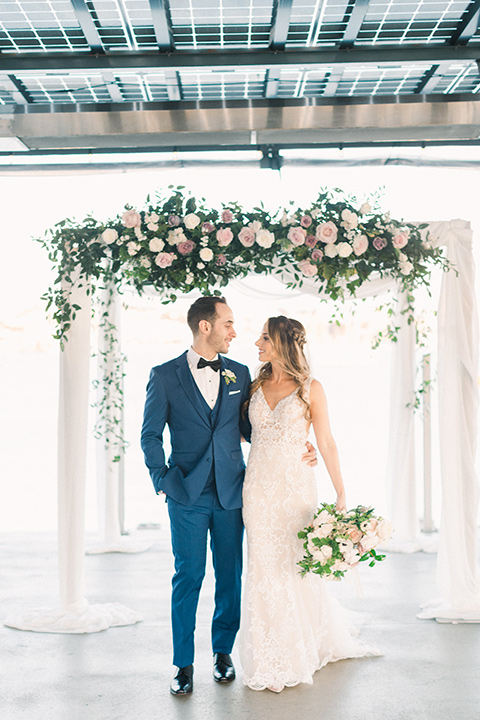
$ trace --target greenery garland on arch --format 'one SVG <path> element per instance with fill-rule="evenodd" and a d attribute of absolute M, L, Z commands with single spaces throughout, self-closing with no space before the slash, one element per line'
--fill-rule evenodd
<path fill-rule="evenodd" d="M 450 268 L 440 249 L 433 247 L 424 231 L 428 227 L 397 220 L 381 210 L 378 194 L 361 203 L 337 189 L 320 191 L 318 198 L 308 206 L 269 211 L 260 205 L 249 212 L 233 201 L 217 209 L 207 208 L 204 198 L 199 202 L 181 187 L 170 187 L 168 196 L 147 197 L 145 209 L 138 210 L 128 205 L 122 214 L 105 223 L 89 216 L 80 224 L 66 218 L 39 239 L 57 270 L 55 281 L 43 297 L 56 325 L 55 336 L 63 348 L 78 307 L 70 302 L 68 284 L 85 285 L 89 293 L 111 288 L 100 307 L 100 324 L 106 339 L 106 348 L 99 354 L 103 393 L 97 402 L 98 418 L 94 433 L 113 448 L 117 462 L 126 447 L 121 420 L 123 407 L 123 358 L 115 330 L 109 319 L 109 304 L 112 300 L 112 287 L 132 286 L 140 295 L 147 287 L 157 290 L 164 303 L 175 301 L 177 295 L 196 289 L 205 294 L 216 293 L 232 279 L 244 277 L 250 273 L 269 274 L 282 273 L 286 268 L 293 274 L 289 287 L 300 288 L 305 278 L 313 279 L 323 293 L 335 302 L 354 295 L 357 289 L 371 277 L 388 276 L 396 278 L 407 295 L 409 322 L 413 321 L 413 290 L 420 285 L 428 286 L 432 267 Z M 377 343 L 386 336 L 396 341 L 398 328 L 390 321 L 385 333 L 380 333 Z M 393 301 L 385 307 L 390 318 L 394 315 Z M 419 388 L 414 404 L 419 405 Z"/>
<path fill-rule="evenodd" d="M 315 279 L 320 290 L 335 301 L 351 295 L 371 276 L 394 276 L 410 295 L 418 284 L 428 286 L 431 268 L 436 265 L 445 270 L 450 266 L 439 248 L 434 248 L 423 232 L 427 226 L 414 224 L 395 219 L 380 209 L 378 194 L 362 204 L 338 189 L 321 191 L 317 199 L 307 208 L 298 207 L 269 211 L 261 205 L 248 212 L 235 202 L 226 204 L 220 210 L 206 207 L 205 200 L 198 201 L 181 187 L 169 187 L 169 197 L 147 198 L 145 208 L 140 211 L 128 205 L 122 214 L 105 223 L 89 216 L 80 224 L 66 218 L 39 239 L 57 270 L 56 281 L 43 297 L 56 325 L 55 336 L 63 346 L 76 310 L 61 284 L 63 280 L 89 285 L 92 291 L 112 280 L 120 289 L 128 284 L 141 293 L 149 286 L 161 294 L 164 302 L 175 301 L 177 294 L 197 289 L 206 294 L 216 292 L 232 279 L 243 277 L 250 273 L 280 273 L 287 268 L 294 273 L 290 287 L 301 287 L 304 277 Z"/>

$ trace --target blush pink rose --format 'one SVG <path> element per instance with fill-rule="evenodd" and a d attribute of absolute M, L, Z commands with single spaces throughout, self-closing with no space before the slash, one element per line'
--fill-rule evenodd
<path fill-rule="evenodd" d="M 305 243 L 306 231 L 304 228 L 296 226 L 295 227 L 291 226 L 289 230 L 287 236 L 294 246 L 299 246 Z"/>
<path fill-rule="evenodd" d="M 368 239 L 364 234 L 356 236 L 353 242 L 353 250 L 355 255 L 359 256 L 363 254 L 368 248 Z"/>
<path fill-rule="evenodd" d="M 224 209 L 221 215 L 222 222 L 228 224 L 232 222 L 233 218 L 233 214 L 230 210 L 226 209 L 225 211 Z"/>
<path fill-rule="evenodd" d="M 313 221 L 311 217 L 309 215 L 305 215 L 301 217 L 300 221 L 300 225 L 305 228 L 309 228 Z"/>
<path fill-rule="evenodd" d="M 155 262 L 159 267 L 163 269 L 172 265 L 173 261 L 176 258 L 174 253 L 163 252 L 158 254 L 155 259 Z"/>
<path fill-rule="evenodd" d="M 311 248 L 315 247 L 318 241 L 318 240 L 314 235 L 308 234 L 305 239 L 305 245 Z"/>
<path fill-rule="evenodd" d="M 312 251 L 311 256 L 312 260 L 317 261 L 317 262 L 322 260 L 323 256 L 323 251 L 318 248 L 314 248 Z"/>
<path fill-rule="evenodd" d="M 181 242 L 177 245 L 177 249 L 180 254 L 183 255 L 187 255 L 191 253 L 195 247 L 195 243 L 188 239 Z"/>
<path fill-rule="evenodd" d="M 128 210 L 122 214 L 122 221 L 126 228 L 133 228 L 141 226 L 141 216 L 137 211 L 133 210 Z"/>
<path fill-rule="evenodd" d="M 348 533 L 350 540 L 354 543 L 358 543 L 361 539 L 363 537 L 363 533 L 358 529 L 353 529 L 348 532 Z"/>
<path fill-rule="evenodd" d="M 215 228 L 213 224 L 212 223 L 207 221 L 202 224 L 202 233 L 207 234 L 209 234 L 214 231 Z"/>
<path fill-rule="evenodd" d="M 233 238 L 233 234 L 231 228 L 222 228 L 216 231 L 216 237 L 219 245 L 223 247 L 227 246 L 232 242 Z"/>
<path fill-rule="evenodd" d="M 302 260 L 298 265 L 299 268 L 303 275 L 307 277 L 314 277 L 317 273 L 317 267 L 308 260 Z"/>
<path fill-rule="evenodd" d="M 408 234 L 405 232 L 401 231 L 394 236 L 392 243 L 395 248 L 400 249 L 406 246 L 408 242 Z"/>
<path fill-rule="evenodd" d="M 255 232 L 249 227 L 243 227 L 239 233 L 238 238 L 241 244 L 245 247 L 250 247 L 254 244 L 255 240 Z"/>
<path fill-rule="evenodd" d="M 224 266 L 226 263 L 227 258 L 226 257 L 224 254 L 220 254 L 222 255 L 217 256 L 216 260 L 216 264 L 220 266 Z"/>
<path fill-rule="evenodd" d="M 330 244 L 335 242 L 337 238 L 338 230 L 336 225 L 331 221 L 329 221 L 318 226 L 317 225 L 316 234 L 317 239 L 327 244 Z"/>

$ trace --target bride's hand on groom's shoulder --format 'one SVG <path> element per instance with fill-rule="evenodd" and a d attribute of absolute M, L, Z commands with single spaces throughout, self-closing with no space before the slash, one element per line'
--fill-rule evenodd
<path fill-rule="evenodd" d="M 303 454 L 302 459 L 305 462 L 311 467 L 315 467 L 318 463 L 316 454 L 316 450 L 312 444 L 307 440 L 306 445 L 307 451 Z"/>

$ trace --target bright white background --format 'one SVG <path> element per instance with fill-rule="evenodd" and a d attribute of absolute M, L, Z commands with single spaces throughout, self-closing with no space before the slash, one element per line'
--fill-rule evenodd
<path fill-rule="evenodd" d="M 472 222 L 477 245 L 480 240 L 480 212 L 478 198 L 478 170 L 408 167 L 285 167 L 280 173 L 250 167 L 120 171 L 90 173 L 85 167 L 80 174 L 7 177 L 0 172 L 1 233 L 0 276 L 0 530 L 53 530 L 56 526 L 56 452 L 59 348 L 51 336 L 54 326 L 46 319 L 41 296 L 54 278 L 45 251 L 33 239 L 67 216 L 80 221 L 89 213 L 102 220 L 117 215 L 126 203 L 142 207 L 148 193 L 180 183 L 214 207 L 237 199 L 246 208 L 262 202 L 271 209 L 286 205 L 290 199 L 303 206 L 313 200 L 321 187 L 340 187 L 362 199 L 383 186 L 382 208 L 405 220 L 450 220 L 458 217 Z M 266 317 L 283 313 L 299 319 L 306 325 L 314 375 L 325 384 L 332 423 L 341 454 L 350 505 L 367 502 L 386 512 L 384 481 L 388 435 L 388 413 L 390 377 L 390 347 L 370 351 L 370 340 L 384 322 L 370 303 L 361 306 L 353 318 L 348 310 L 339 328 L 328 323 L 329 308 L 311 296 L 285 292 L 275 280 L 258 277 L 248 281 L 249 289 L 226 288 L 225 293 L 235 314 L 238 336 L 230 354 L 255 370 L 257 359 L 254 343 Z M 163 307 L 157 299 L 128 297 L 123 319 L 124 350 L 128 357 L 126 382 L 126 433 L 131 444 L 126 459 L 126 527 L 133 529 L 140 523 L 158 522 L 162 510 L 151 486 L 138 445 L 145 387 L 150 367 L 181 353 L 191 341 L 184 320 L 190 299 Z M 96 529 L 95 443 L 90 440 L 87 503 L 87 530 Z M 323 469 L 319 469 L 321 499 L 330 499 L 332 495 Z M 435 513 L 438 521 L 438 478 L 435 464 Z M 259 302 L 257 291 L 272 293 Z M 421 458 L 419 454 L 419 478 L 421 482 Z"/>

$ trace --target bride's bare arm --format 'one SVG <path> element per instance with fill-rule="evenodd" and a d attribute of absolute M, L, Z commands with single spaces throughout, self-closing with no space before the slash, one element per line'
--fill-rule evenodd
<path fill-rule="evenodd" d="M 322 385 L 317 381 L 313 379 L 310 390 L 310 403 L 311 419 L 319 451 L 322 457 L 337 495 L 337 499 L 336 504 L 337 510 L 346 509 L 346 498 L 344 485 L 341 472 L 337 447 L 331 431 L 326 398 Z"/>

